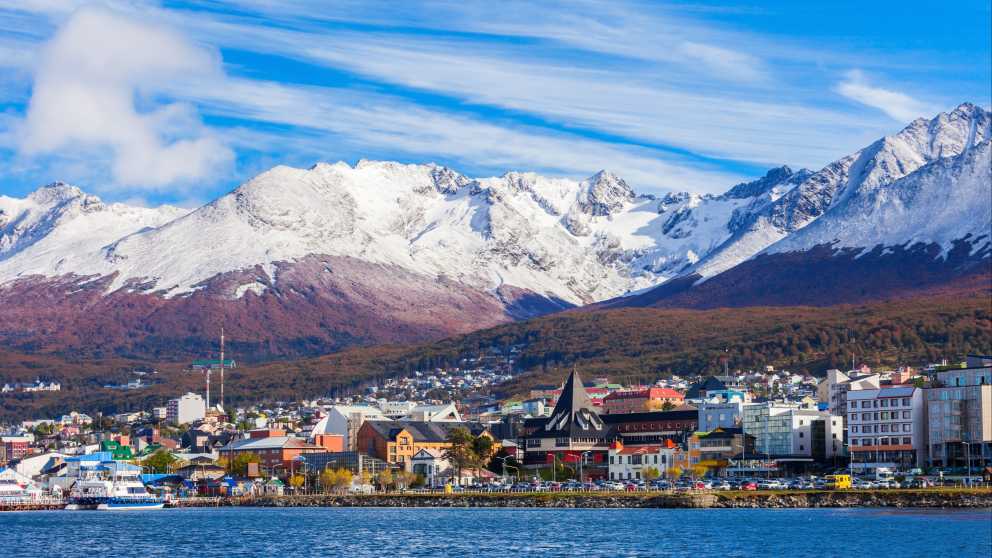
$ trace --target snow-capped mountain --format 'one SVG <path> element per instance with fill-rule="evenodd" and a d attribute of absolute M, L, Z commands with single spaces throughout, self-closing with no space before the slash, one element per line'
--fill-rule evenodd
<path fill-rule="evenodd" d="M 898 133 L 881 139 L 861 150 L 836 161 L 808 177 L 794 188 L 763 208 L 752 212 L 737 224 L 732 237 L 688 271 L 707 278 L 728 270 L 811 223 L 850 196 L 873 190 L 907 175 L 933 161 L 955 156 L 992 136 L 992 117 L 989 112 L 973 104 L 965 103 L 948 113 L 942 113 L 930 120 L 919 118 Z"/>
<path fill-rule="evenodd" d="M 470 178 L 443 166 L 367 161 L 316 165 L 309 169 L 275 167 L 198 209 L 146 208 L 104 203 L 74 187 L 56 182 L 22 199 L 0 198 L 0 313 L 0 338 L 38 345 L 40 337 L 70 339 L 76 347 L 99 340 L 117 348 L 121 336 L 149 350 L 201 338 L 222 321 L 257 354 L 313 353 L 357 343 L 399 342 L 437 337 L 627 295 L 624 305 L 696 284 L 711 283 L 729 271 L 738 272 L 779 253 L 811 250 L 823 244 L 864 249 L 935 242 L 944 254 L 961 239 L 974 243 L 989 220 L 980 218 L 989 198 L 988 162 L 989 112 L 966 104 L 930 120 L 922 120 L 816 172 L 779 167 L 754 181 L 735 185 L 722 195 L 672 193 L 660 198 L 636 194 L 624 180 L 604 170 L 582 181 L 513 172 L 493 178 Z"/>
<path fill-rule="evenodd" d="M 818 304 L 855 301 L 925 289 L 973 275 L 988 284 L 990 279 L 988 266 L 992 243 L 992 168 L 989 157 L 992 123 L 988 110 L 965 103 L 950 113 L 943 113 L 931 120 L 918 119 L 896 135 L 885 137 L 865 149 L 837 161 L 805 179 L 774 202 L 752 212 L 730 239 L 681 275 L 641 295 L 611 302 L 609 306 L 728 306 L 762 304 Z"/>
<path fill-rule="evenodd" d="M 609 298 L 662 282 L 728 239 L 735 223 L 776 198 L 809 172 L 777 168 L 753 183 L 737 185 L 724 196 L 670 195 L 662 199 L 636 195 L 623 180 L 605 171 L 582 181 L 543 177 L 530 173 L 511 173 L 495 178 L 470 179 L 442 166 L 361 161 L 354 168 L 344 163 L 317 165 L 307 170 L 277 166 L 211 203 L 186 214 L 174 208 L 146 209 L 107 205 L 73 187 L 57 184 L 42 188 L 24 200 L 7 200 L 12 218 L 4 230 L 0 283 L 31 275 L 49 276 L 113 277 L 106 288 L 109 293 L 125 287 L 168 297 L 189 295 L 217 276 L 261 266 L 261 272 L 226 294 L 237 299 L 249 291 L 259 294 L 279 280 L 274 266 L 314 255 L 346 257 L 373 264 L 390 265 L 430 278 L 445 277 L 476 290 L 495 293 L 503 286 L 578 305 Z"/>

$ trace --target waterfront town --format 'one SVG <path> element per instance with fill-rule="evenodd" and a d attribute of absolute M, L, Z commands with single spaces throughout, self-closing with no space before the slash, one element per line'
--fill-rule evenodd
<path fill-rule="evenodd" d="M 537 492 L 550 491 L 737 490 L 925 487 L 986 484 L 992 473 L 992 356 L 968 356 L 965 362 L 888 370 L 830 370 L 821 378 L 779 370 L 730 371 L 711 377 L 665 377 L 652 385 L 624 386 L 574 370 L 564 373 L 560 385 L 537 386 L 521 397 L 497 400 L 490 389 L 513 378 L 512 356 L 466 361 L 466 368 L 423 371 L 385 380 L 343 397 L 234 408 L 224 407 L 222 383 L 219 396 L 210 396 L 210 372 L 235 361 L 196 361 L 190 369 L 207 377 L 204 392 L 179 394 L 164 406 L 96 417 L 76 411 L 4 425 L 0 439 L 0 507 L 82 505 L 99 501 L 83 488 L 99 480 L 107 497 L 125 474 L 141 495 L 140 504 L 164 505 L 207 497 L 403 491 L 482 491 Z M 41 380 L 32 385 L 58 386 Z"/>

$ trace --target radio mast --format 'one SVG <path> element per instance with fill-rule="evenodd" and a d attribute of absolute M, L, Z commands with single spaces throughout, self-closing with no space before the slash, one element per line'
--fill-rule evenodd
<path fill-rule="evenodd" d="M 220 400 L 219 404 L 220 408 L 224 409 L 224 364 L 225 366 L 224 357 L 224 330 L 223 325 L 221 329 L 220 346 Z"/>

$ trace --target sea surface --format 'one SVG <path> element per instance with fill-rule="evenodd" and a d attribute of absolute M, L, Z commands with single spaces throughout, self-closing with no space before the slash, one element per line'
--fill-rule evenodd
<path fill-rule="evenodd" d="M 499 557 L 559 556 L 572 558 L 645 556 L 700 557 L 899 557 L 989 558 L 992 554 L 992 510 L 945 511 L 937 510 L 829 509 L 745 509 L 740 510 L 598 509 L 560 510 L 547 509 L 323 508 L 200 508 L 151 511 L 97 512 L 0 512 L 0 557 L 47 556 L 236 557 L 247 556 L 410 557 L 431 556 Z"/>

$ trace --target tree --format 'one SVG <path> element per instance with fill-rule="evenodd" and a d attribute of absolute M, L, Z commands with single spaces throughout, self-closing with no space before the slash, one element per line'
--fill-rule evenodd
<path fill-rule="evenodd" d="M 380 486 L 384 491 L 389 489 L 394 483 L 394 479 L 393 477 L 392 470 L 388 468 L 385 468 L 378 474 L 377 481 Z"/>
<path fill-rule="evenodd" d="M 334 490 L 336 486 L 338 478 L 337 472 L 330 468 L 325 468 L 320 475 L 320 482 L 321 488 L 326 494 Z"/>
<path fill-rule="evenodd" d="M 289 479 L 289 484 L 294 490 L 297 490 L 304 485 L 305 481 L 305 477 L 300 474 L 293 474 Z"/>
<path fill-rule="evenodd" d="M 372 482 L 372 475 L 366 470 L 362 470 L 360 474 L 360 482 L 362 486 L 369 486 Z"/>
<path fill-rule="evenodd" d="M 416 474 L 405 470 L 398 470 L 394 476 L 396 485 L 398 490 L 403 490 L 412 485 L 416 480 Z"/>
<path fill-rule="evenodd" d="M 645 481 L 651 481 L 656 479 L 660 476 L 660 472 L 657 468 L 652 466 L 642 470 L 642 476 Z"/>
<path fill-rule="evenodd" d="M 676 466 L 672 466 L 666 470 L 666 474 L 670 479 L 675 480 L 681 477 L 683 471 L 680 467 Z"/>
<path fill-rule="evenodd" d="M 168 472 L 170 466 L 177 460 L 167 449 L 159 449 L 151 455 L 146 458 L 142 463 L 143 466 L 148 468 L 154 473 L 158 473 L 163 474 Z"/>
<path fill-rule="evenodd" d="M 248 468 L 248 463 L 260 463 L 260 458 L 257 454 L 251 453 L 240 453 L 228 461 L 228 472 L 233 475 L 242 477 L 247 476 Z"/>
<path fill-rule="evenodd" d="M 347 469 L 339 469 L 335 472 L 335 476 L 333 484 L 334 488 L 339 491 L 345 491 L 351 488 L 353 479 L 353 475 L 351 471 Z"/>
<path fill-rule="evenodd" d="M 461 479 L 463 469 L 474 467 L 478 460 L 478 456 L 475 452 L 475 438 L 467 428 L 461 427 L 456 427 L 449 431 L 447 439 L 450 445 L 444 452 L 444 458 L 448 460 L 454 467 L 457 473 L 457 477 Z"/>

